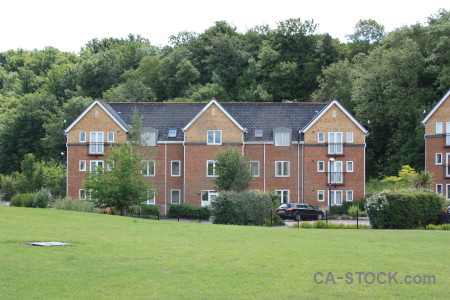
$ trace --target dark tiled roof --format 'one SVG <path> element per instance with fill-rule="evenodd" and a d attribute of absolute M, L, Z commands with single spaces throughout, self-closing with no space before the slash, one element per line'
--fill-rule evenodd
<path fill-rule="evenodd" d="M 225 110 L 243 127 L 247 129 L 246 141 L 273 141 L 273 129 L 281 127 L 289 128 L 293 130 L 292 140 L 299 140 L 298 131 L 304 128 L 328 103 L 220 103 Z M 208 103 L 109 103 L 109 106 L 124 123 L 132 125 L 132 117 L 135 107 L 143 119 L 143 127 L 152 127 L 159 130 L 158 140 L 167 141 L 183 141 L 183 134 L 182 130 Z M 168 138 L 168 131 L 171 129 L 177 129 L 177 134 L 176 138 Z M 255 138 L 255 130 L 264 130 L 263 138 Z"/>

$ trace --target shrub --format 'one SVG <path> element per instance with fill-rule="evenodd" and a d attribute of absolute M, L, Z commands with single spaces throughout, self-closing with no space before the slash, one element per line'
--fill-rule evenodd
<path fill-rule="evenodd" d="M 264 222 L 275 216 L 274 209 L 274 204 L 271 196 L 269 193 L 258 191 L 250 191 L 246 192 L 221 192 L 217 198 L 211 204 L 211 214 L 213 223 L 218 224 L 250 225 L 256 225 L 260 226 L 264 224 Z"/>
<path fill-rule="evenodd" d="M 86 212 L 90 212 L 99 213 L 100 209 L 96 207 L 95 207 L 94 203 L 87 200 L 74 199 L 68 198 L 63 198 L 65 199 L 60 199 L 55 202 L 54 206 L 56 209 L 65 210 L 75 211 Z"/>
<path fill-rule="evenodd" d="M 35 195 L 32 193 L 18 193 L 13 196 L 10 202 L 10 206 L 25 207 L 32 207 L 33 205 L 33 199 Z"/>
<path fill-rule="evenodd" d="M 12 176 L 6 175 L 0 175 L 0 185 L 2 192 L 1 196 L 2 200 L 6 201 L 10 201 L 11 199 L 14 195 L 16 191 L 15 190 L 15 182 Z"/>
<path fill-rule="evenodd" d="M 50 197 L 51 198 L 49 190 L 44 188 L 41 188 L 34 196 L 33 200 L 32 201 L 32 206 L 38 208 L 46 208 L 48 205 L 50 201 Z"/>
<path fill-rule="evenodd" d="M 308 222 L 304 222 L 300 223 L 300 228 L 309 229 L 369 229 L 369 226 L 365 225 L 359 225 L 358 228 L 356 224 L 331 223 L 327 223 L 323 221 L 316 221 L 316 222 L 312 224 Z M 299 224 L 295 223 L 289 228 L 299 228 Z"/>
<path fill-rule="evenodd" d="M 362 200 L 350 201 L 346 201 L 341 204 L 343 205 L 337 206 L 332 206 L 331 209 L 331 213 L 334 214 L 343 215 L 350 214 L 348 211 L 349 208 L 353 206 L 357 206 L 358 207 L 360 212 L 365 211 L 365 206 L 366 200 L 364 199 L 360 199 Z"/>
<path fill-rule="evenodd" d="M 450 230 L 450 224 L 446 224 L 436 225 L 430 224 L 426 226 L 426 230 Z"/>
<path fill-rule="evenodd" d="M 159 210 L 158 206 L 149 204 L 141 204 L 140 207 L 141 216 L 156 216 L 159 214 Z"/>
<path fill-rule="evenodd" d="M 353 217 L 355 217 L 359 216 L 360 211 L 358 206 L 354 205 L 350 206 L 348 210 L 348 214 Z"/>
<path fill-rule="evenodd" d="M 209 207 L 203 207 L 195 206 L 188 204 L 172 204 L 169 209 L 169 215 L 174 217 L 197 218 L 198 218 L 200 213 L 200 219 L 209 219 L 210 215 L 210 211 Z"/>
<path fill-rule="evenodd" d="M 408 190 L 386 191 L 376 194 L 369 198 L 366 205 L 366 210 L 369 217 L 372 228 L 379 229 L 385 228 L 390 229 L 411 229 L 430 224 L 437 223 L 439 219 L 439 213 L 441 212 L 444 199 L 442 196 L 428 190 L 420 190 Z"/>

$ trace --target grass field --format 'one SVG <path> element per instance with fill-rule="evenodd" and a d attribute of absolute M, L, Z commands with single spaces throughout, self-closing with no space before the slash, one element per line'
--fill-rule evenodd
<path fill-rule="evenodd" d="M 206 224 L 143 220 L 114 216 L 54 210 L 0 207 L 0 299 L 216 299 L 450 299 L 450 233 L 446 231 L 324 230 L 225 226 Z M 436 284 L 401 284 L 405 275 L 434 275 Z M 74 243 L 65 247 L 34 247 L 21 244 L 29 241 L 60 241 Z M 397 272 L 397 284 L 379 272 Z M 345 277 L 347 272 L 352 272 L 353 283 L 349 284 L 337 277 Z M 374 279 L 370 272 L 379 275 L 380 282 L 369 283 Z M 315 283 L 314 276 L 318 271 L 324 274 L 315 278 L 323 284 Z M 365 272 L 360 283 L 357 272 Z"/>

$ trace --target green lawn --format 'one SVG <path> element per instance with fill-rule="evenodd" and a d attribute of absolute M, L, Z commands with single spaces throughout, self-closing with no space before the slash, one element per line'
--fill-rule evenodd
<path fill-rule="evenodd" d="M 444 231 L 344 230 L 324 230 L 226 226 L 206 224 L 143 220 L 114 216 L 54 210 L 0 207 L 0 299 L 64 299 L 68 298 L 85 299 L 105 298 L 134 299 L 353 299 L 450 299 L 450 232 Z M 359 282 L 357 272 L 398 272 L 396 279 L 400 284 L 388 283 L 388 277 L 379 277 L 386 284 Z M 405 275 L 435 275 L 436 284 L 401 284 Z M 325 274 L 315 279 L 324 282 L 329 271 L 336 277 L 346 276 L 346 272 L 353 272 L 353 285 L 336 278 L 334 283 L 316 284 L 313 277 L 318 271 Z M 31 241 L 60 241 L 74 243 L 65 247 L 33 247 L 20 244 Z M 370 274 L 365 278 L 370 282 L 372 278 Z"/>

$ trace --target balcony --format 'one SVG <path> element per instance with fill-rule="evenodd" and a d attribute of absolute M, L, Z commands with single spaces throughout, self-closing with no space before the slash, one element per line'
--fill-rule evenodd
<path fill-rule="evenodd" d="M 341 186 L 345 185 L 345 172 L 326 172 L 326 184 L 329 185 L 330 185 L 330 180 L 332 186 Z"/>
<path fill-rule="evenodd" d="M 92 142 L 90 143 L 89 144 L 89 155 L 103 155 L 104 153 L 104 143 L 102 142 Z"/>
<path fill-rule="evenodd" d="M 343 143 L 328 143 L 328 156 L 342 156 L 344 155 L 344 151 Z"/>
<path fill-rule="evenodd" d="M 444 145 L 445 146 L 443 147 L 450 148 L 450 134 L 445 134 Z"/>

